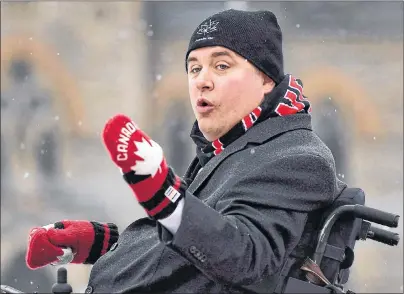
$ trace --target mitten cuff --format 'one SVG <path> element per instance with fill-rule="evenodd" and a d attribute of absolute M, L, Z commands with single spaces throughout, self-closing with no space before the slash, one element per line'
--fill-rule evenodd
<path fill-rule="evenodd" d="M 150 218 L 156 220 L 163 219 L 167 217 L 173 213 L 177 206 L 179 201 L 185 196 L 185 192 L 187 188 L 186 183 L 179 177 L 175 173 L 170 166 L 168 172 L 166 179 L 161 188 L 154 196 L 151 201 L 145 202 L 140 203 L 146 210 Z"/>
<path fill-rule="evenodd" d="M 95 233 L 94 242 L 91 248 L 89 255 L 83 264 L 93 264 L 103 255 L 110 249 L 112 245 L 118 241 L 119 235 L 118 227 L 112 223 L 101 223 L 92 221 L 90 222 L 92 225 Z"/>

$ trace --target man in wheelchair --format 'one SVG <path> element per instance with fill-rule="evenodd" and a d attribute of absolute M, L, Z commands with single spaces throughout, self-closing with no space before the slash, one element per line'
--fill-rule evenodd
<path fill-rule="evenodd" d="M 370 237 L 395 244 L 399 238 L 394 234 L 369 227 L 368 220 L 396 227 L 398 217 L 365 207 L 363 191 L 349 188 L 336 177 L 334 160 L 330 151 L 312 130 L 309 102 L 303 94 L 303 85 L 301 80 L 283 71 L 282 34 L 275 15 L 268 11 L 251 12 L 227 10 L 208 17 L 198 26 L 191 37 L 185 59 L 188 79 L 190 100 L 196 119 L 190 135 L 196 146 L 196 155 L 183 178 L 178 177 L 166 161 L 161 147 L 147 136 L 132 120 L 123 115 L 117 115 L 108 121 L 103 131 L 103 140 L 112 160 L 121 171 L 124 179 L 148 216 L 135 221 L 119 234 L 116 225 L 96 222 L 63 220 L 44 227 L 33 228 L 30 233 L 26 260 L 29 267 L 34 269 L 50 264 L 73 262 L 93 265 L 86 293 L 101 292 L 255 293 L 322 293 L 343 292 L 341 285 L 347 282 L 349 268 L 353 261 L 353 250 L 356 239 Z"/>

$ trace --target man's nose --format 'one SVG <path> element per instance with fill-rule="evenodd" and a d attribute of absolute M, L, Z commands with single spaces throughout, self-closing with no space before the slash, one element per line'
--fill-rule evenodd
<path fill-rule="evenodd" d="M 201 92 L 207 90 L 212 90 L 214 86 L 211 76 L 208 70 L 201 70 L 197 78 L 197 82 L 196 85 L 197 87 Z"/>

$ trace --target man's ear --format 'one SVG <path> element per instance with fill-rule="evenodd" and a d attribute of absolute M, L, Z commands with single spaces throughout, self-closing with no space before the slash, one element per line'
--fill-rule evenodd
<path fill-rule="evenodd" d="M 269 77 L 266 75 L 262 73 L 263 79 L 264 93 L 267 94 L 271 92 L 275 86 L 275 82 Z"/>

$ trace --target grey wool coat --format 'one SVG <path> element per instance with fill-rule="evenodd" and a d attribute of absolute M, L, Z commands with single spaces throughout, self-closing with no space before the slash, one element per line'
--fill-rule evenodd
<path fill-rule="evenodd" d="M 346 185 L 336 179 L 334 160 L 330 151 L 312 130 L 310 114 L 297 114 L 288 116 L 271 118 L 254 126 L 231 144 L 221 153 L 210 160 L 197 175 L 187 190 L 181 225 L 174 236 L 158 223 L 148 218 L 142 218 L 132 223 L 122 232 L 116 245 L 94 264 L 86 292 L 192 293 L 245 293 L 252 289 L 267 293 L 271 292 L 279 279 L 279 272 L 286 259 L 299 242 L 309 215 L 330 204 Z"/>

